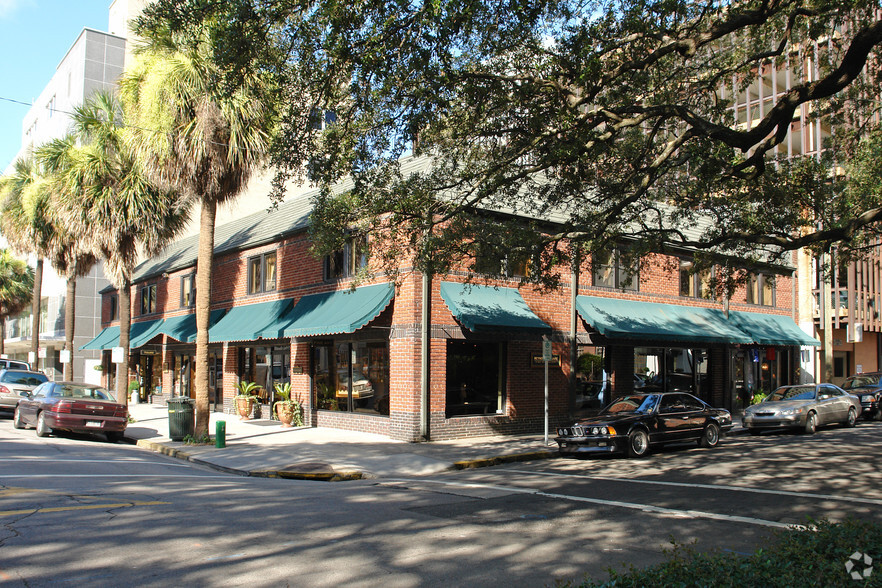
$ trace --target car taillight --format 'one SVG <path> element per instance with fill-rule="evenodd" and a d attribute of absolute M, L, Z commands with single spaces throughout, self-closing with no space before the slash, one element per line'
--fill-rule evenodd
<path fill-rule="evenodd" d="M 11 390 L 5 386 L 1 385 L 0 386 L 0 393 L 5 394 L 12 394 Z"/>
<path fill-rule="evenodd" d="M 72 413 L 72 404 L 70 401 L 66 401 L 62 400 L 57 403 L 54 408 L 54 412 L 61 413 Z"/>
<path fill-rule="evenodd" d="M 122 418 L 126 419 L 128 415 L 127 409 L 124 407 L 119 407 L 114 410 L 113 416 L 117 418 Z"/>

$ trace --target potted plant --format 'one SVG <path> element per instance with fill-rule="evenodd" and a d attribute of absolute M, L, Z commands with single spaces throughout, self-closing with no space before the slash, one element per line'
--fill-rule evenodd
<path fill-rule="evenodd" d="M 258 385 L 254 382 L 242 380 L 236 386 L 238 394 L 235 398 L 237 412 L 242 420 L 249 420 L 251 412 L 256 399 L 255 391 L 258 389 Z"/>
<path fill-rule="evenodd" d="M 281 400 L 276 401 L 274 405 L 274 410 L 283 427 L 302 426 L 303 422 L 300 403 L 296 400 L 291 400 L 291 383 L 276 383 L 274 386 L 275 396 Z"/>

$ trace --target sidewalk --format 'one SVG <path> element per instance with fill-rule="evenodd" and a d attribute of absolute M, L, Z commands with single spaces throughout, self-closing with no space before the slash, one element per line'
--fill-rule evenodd
<path fill-rule="evenodd" d="M 544 445 L 544 434 L 512 436 L 503 435 L 421 443 L 410 443 L 392 440 L 381 435 L 318 427 L 283 428 L 278 421 L 263 419 L 243 421 L 233 414 L 211 413 L 209 432 L 214 440 L 217 421 L 225 421 L 226 448 L 216 448 L 215 444 L 197 445 L 174 442 L 169 438 L 167 405 L 163 404 L 133 404 L 128 407 L 135 422 L 128 426 L 125 437 L 140 447 L 238 475 L 332 481 L 368 478 L 384 478 L 428 475 L 447 470 L 480 467 L 502 463 L 550 458 L 558 456 L 553 431 L 549 431 L 549 445 Z M 734 428 L 727 435 L 732 436 L 746 433 L 736 415 Z"/>
<path fill-rule="evenodd" d="M 557 445 L 551 440 L 555 432 L 549 431 L 549 446 L 544 446 L 544 435 L 496 436 L 421 443 L 410 443 L 392 440 L 381 435 L 318 427 L 282 428 L 278 421 L 266 419 L 243 421 L 233 414 L 211 413 L 209 431 L 214 441 L 217 421 L 225 421 L 227 447 L 220 449 L 212 445 L 197 445 L 174 442 L 169 438 L 167 405 L 163 404 L 131 404 L 128 409 L 135 422 L 128 426 L 125 437 L 139 446 L 161 453 L 239 475 L 320 480 L 346 480 L 368 478 L 428 475 L 442 471 L 533 459 L 544 459 L 557 456 Z"/>

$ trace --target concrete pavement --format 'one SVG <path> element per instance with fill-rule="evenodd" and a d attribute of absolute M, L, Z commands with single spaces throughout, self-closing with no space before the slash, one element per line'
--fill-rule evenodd
<path fill-rule="evenodd" d="M 212 444 L 200 445 L 172 441 L 169 437 L 167 404 L 130 404 L 129 411 L 135 422 L 129 425 L 125 437 L 139 446 L 161 453 L 239 475 L 334 481 L 368 478 L 428 475 L 447 470 L 480 467 L 502 463 L 558 457 L 557 446 L 553 441 L 554 431 L 549 431 L 549 445 L 545 445 L 543 434 L 511 436 L 503 435 L 421 443 L 396 441 L 380 435 L 320 427 L 283 428 L 278 421 L 266 419 L 241 420 L 235 414 L 211 413 L 209 430 L 213 440 Z M 214 441 L 218 421 L 225 421 L 226 448 L 216 448 Z M 735 425 L 729 436 L 747 433 L 736 416 Z"/>
<path fill-rule="evenodd" d="M 347 480 L 364 478 L 426 475 L 448 470 L 482 466 L 508 462 L 557 457 L 557 447 L 549 432 L 549 446 L 544 445 L 544 435 L 498 436 L 418 443 L 396 441 L 380 435 L 319 427 L 283 428 L 278 421 L 266 419 L 240 420 L 236 414 L 211 413 L 209 430 L 214 441 L 209 446 L 171 441 L 168 426 L 168 407 L 164 404 L 130 404 L 129 411 L 135 422 L 128 426 L 125 437 L 139 446 L 168 455 L 239 475 L 324 480 Z M 217 421 L 225 421 L 226 448 L 217 448 L 214 443 Z"/>

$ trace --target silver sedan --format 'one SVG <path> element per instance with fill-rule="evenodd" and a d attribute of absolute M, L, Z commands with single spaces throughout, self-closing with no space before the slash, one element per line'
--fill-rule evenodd
<path fill-rule="evenodd" d="M 743 424 L 751 434 L 759 434 L 762 430 L 786 428 L 801 430 L 812 435 L 818 426 L 837 423 L 841 423 L 851 427 L 855 426 L 856 421 L 861 412 L 861 406 L 859 398 L 832 384 L 804 384 L 800 385 L 779 387 L 762 402 L 746 408 L 743 418 Z"/>

